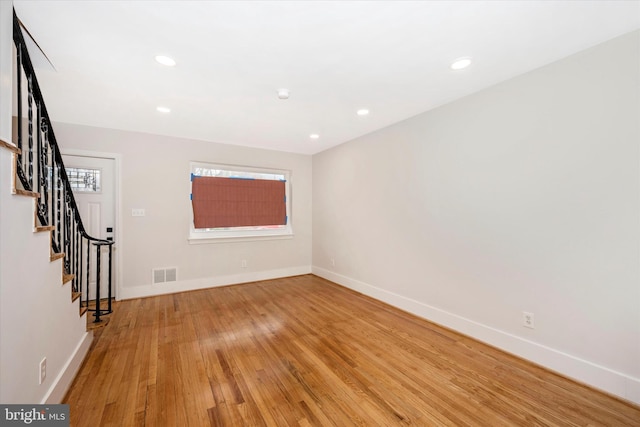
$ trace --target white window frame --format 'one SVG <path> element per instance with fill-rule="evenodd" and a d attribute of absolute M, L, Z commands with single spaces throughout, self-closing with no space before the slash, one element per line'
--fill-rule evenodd
<path fill-rule="evenodd" d="M 255 227 L 233 227 L 222 229 L 195 229 L 194 225 L 193 208 L 190 206 L 190 216 L 189 235 L 188 239 L 190 244 L 212 243 L 278 239 L 288 239 L 293 238 L 291 192 L 291 171 L 285 170 L 237 165 L 209 163 L 192 161 L 190 164 L 190 174 L 195 174 L 197 169 L 203 169 L 220 170 L 230 172 L 238 172 L 232 176 L 244 176 L 241 174 L 267 174 L 280 175 L 284 176 L 285 182 L 286 209 L 287 221 L 286 225 L 278 228 L 268 228 L 259 226 Z M 198 176 L 209 176 L 207 175 L 195 175 Z M 189 188 L 191 195 L 191 184 Z M 191 205 L 191 201 L 189 197 L 189 204 Z"/>

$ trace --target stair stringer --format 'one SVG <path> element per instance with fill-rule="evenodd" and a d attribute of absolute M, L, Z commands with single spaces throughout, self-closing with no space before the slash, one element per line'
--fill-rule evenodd
<path fill-rule="evenodd" d="M 50 246 L 50 233 L 36 233 L 34 224 L 35 198 L 12 194 L 13 152 L 0 145 L 0 379 L 0 401 L 4 403 L 59 403 L 70 385 L 93 339 L 93 334 L 86 331 L 86 319 L 79 315 L 79 300 L 71 301 L 70 283 L 62 284 L 63 258 L 51 261 Z M 45 380 L 39 385 L 39 364 L 43 357 L 47 357 L 47 374 Z"/>

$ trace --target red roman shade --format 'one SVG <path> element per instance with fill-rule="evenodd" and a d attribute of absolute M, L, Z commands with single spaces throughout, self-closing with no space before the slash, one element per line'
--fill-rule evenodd
<path fill-rule="evenodd" d="M 194 225 L 196 229 L 207 228 L 254 226 L 285 225 L 287 220 L 286 215 L 285 192 L 285 181 L 248 179 L 194 176 L 192 180 L 192 201 L 194 216 Z"/>

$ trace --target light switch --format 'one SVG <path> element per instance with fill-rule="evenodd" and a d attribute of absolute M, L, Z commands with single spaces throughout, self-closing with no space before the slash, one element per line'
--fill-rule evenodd
<path fill-rule="evenodd" d="M 132 216 L 136 216 L 140 217 L 145 216 L 145 209 L 141 209 L 137 208 L 139 209 L 132 209 Z"/>

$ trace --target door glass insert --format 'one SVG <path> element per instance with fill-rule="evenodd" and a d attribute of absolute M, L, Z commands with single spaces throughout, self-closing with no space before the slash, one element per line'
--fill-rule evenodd
<path fill-rule="evenodd" d="M 101 169 L 85 168 L 75 168 L 71 167 L 65 169 L 71 185 L 72 189 L 79 192 L 90 192 L 97 193 L 101 192 Z"/>

